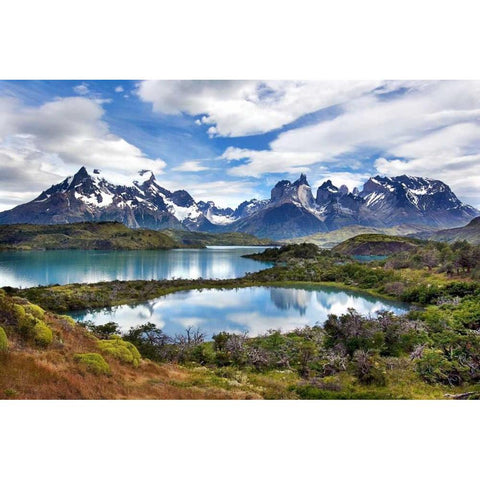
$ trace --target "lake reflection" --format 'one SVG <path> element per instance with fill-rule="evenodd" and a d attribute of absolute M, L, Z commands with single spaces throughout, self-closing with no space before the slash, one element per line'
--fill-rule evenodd
<path fill-rule="evenodd" d="M 265 247 L 210 247 L 206 249 L 198 249 L 135 251 L 89 251 L 79 250 L 12 252 L 0 252 L 0 286 L 27 287 L 41 285 L 79 283 L 119 280 L 142 280 L 179 278 L 190 279 L 202 278 L 211 279 L 223 279 L 240 277 L 247 273 L 261 270 L 269 266 L 269 264 L 241 257 L 245 254 L 265 251 Z"/>
<path fill-rule="evenodd" d="M 77 313 L 72 316 L 77 319 L 88 320 L 101 324 L 111 321 L 117 322 L 123 330 L 148 322 L 154 323 L 166 333 L 172 336 L 183 331 L 188 326 L 198 327 L 209 336 L 220 331 L 241 332 L 247 331 L 252 336 L 264 333 L 270 329 L 280 329 L 287 331 L 300 327 L 324 322 L 330 314 L 342 314 L 352 307 L 364 315 L 373 314 L 381 310 L 390 310 L 396 313 L 404 313 L 408 307 L 402 304 L 387 301 L 371 296 L 329 287 L 309 288 L 248 287 L 240 289 L 224 290 L 210 289 L 179 292 L 135 306 L 123 306 L 86 313 Z"/>

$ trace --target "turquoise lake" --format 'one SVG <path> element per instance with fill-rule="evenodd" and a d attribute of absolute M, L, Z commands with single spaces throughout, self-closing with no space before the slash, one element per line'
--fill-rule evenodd
<path fill-rule="evenodd" d="M 135 326 L 150 322 L 155 324 L 170 336 L 184 332 L 185 328 L 191 326 L 205 332 L 208 337 L 221 331 L 238 332 L 247 332 L 252 336 L 264 333 L 270 329 L 279 329 L 287 331 L 308 325 L 322 324 L 330 314 L 342 314 L 353 308 L 365 315 L 372 315 L 381 310 L 389 310 L 399 314 L 406 312 L 408 307 L 403 304 L 388 301 L 372 296 L 330 287 L 303 288 L 291 287 L 249 287 L 234 289 L 207 289 L 178 292 L 136 305 L 124 306 L 81 312 L 73 312 L 72 316 L 78 320 L 88 320 L 100 325 L 112 321 L 118 323 L 123 331 Z"/>
<path fill-rule="evenodd" d="M 92 283 L 101 281 L 124 280 L 142 280 L 179 278 L 190 279 L 202 278 L 209 279 L 223 279 L 241 277 L 246 273 L 262 270 L 271 264 L 243 258 L 244 254 L 264 251 L 266 247 L 218 247 L 200 249 L 133 251 L 59 250 L 19 252 L 0 252 L 0 286 L 27 287 L 42 285 L 80 283 Z"/>

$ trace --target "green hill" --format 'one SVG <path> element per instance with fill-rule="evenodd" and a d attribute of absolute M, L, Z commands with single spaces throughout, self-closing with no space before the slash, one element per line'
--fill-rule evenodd
<path fill-rule="evenodd" d="M 45 250 L 68 249 L 117 250 L 165 249 L 178 248 L 181 244 L 164 233 L 160 231 L 137 229 L 131 229 L 119 222 L 83 222 L 70 224 L 54 225 L 34 225 L 28 224 L 0 225 L 0 250 Z"/>
<path fill-rule="evenodd" d="M 258 246 L 275 245 L 273 241 L 266 239 L 259 239 L 252 235 L 237 232 L 217 234 L 176 230 L 164 230 L 160 231 L 143 229 L 132 229 L 119 222 L 80 222 L 76 223 L 57 225 L 40 225 L 24 224 L 0 225 L 0 250 L 46 250 L 69 249 L 104 250 L 132 250 L 167 249 L 188 247 L 203 248 L 207 246 L 218 245 L 233 246 L 237 245 Z"/>
<path fill-rule="evenodd" d="M 412 238 L 379 234 L 362 234 L 349 239 L 334 247 L 332 251 L 346 255 L 389 255 L 400 252 L 414 250 L 423 241 Z"/>

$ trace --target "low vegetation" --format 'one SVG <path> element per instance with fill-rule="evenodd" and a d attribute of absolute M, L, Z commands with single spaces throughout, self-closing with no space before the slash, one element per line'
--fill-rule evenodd
<path fill-rule="evenodd" d="M 142 399 L 247 398 L 261 398 L 260 390 L 253 388 L 243 388 L 226 379 L 222 379 L 201 367 L 186 367 L 179 364 L 159 364 L 141 356 L 137 349 L 126 340 L 113 337 L 106 341 L 111 343 L 104 349 L 105 340 L 97 337 L 67 316 L 44 312 L 44 322 L 52 334 L 52 341 L 46 345 L 39 345 L 21 326 L 21 315 L 24 310 L 34 306 L 22 298 L 9 296 L 0 288 L 0 399 Z M 128 352 L 117 354 L 124 347 Z"/>
<path fill-rule="evenodd" d="M 5 354 L 8 352 L 8 339 L 5 331 L 2 326 L 1 328 L 0 326 L 0 355 Z"/>
<path fill-rule="evenodd" d="M 238 279 L 228 280 L 105 282 L 100 284 L 41 287 L 24 290 L 7 289 L 1 297 L 1 325 L 8 337 L 10 359 L 21 343 L 39 355 L 52 354 L 62 338 L 64 356 L 71 359 L 68 367 L 96 383 L 100 377 L 121 383 L 127 380 L 118 373 L 125 370 L 137 387 L 131 392 L 130 398 L 165 398 L 173 392 L 181 399 L 197 393 L 199 397 L 236 398 L 300 398 L 307 399 L 339 398 L 480 398 L 480 284 L 477 280 L 480 272 L 480 249 L 465 242 L 457 242 L 451 245 L 427 241 L 415 243 L 415 249 L 396 253 L 381 261 L 363 263 L 336 251 L 319 250 L 315 245 L 287 245 L 252 257 L 273 262 L 273 267 Z M 187 329 L 185 333 L 171 338 L 150 322 L 122 333 L 116 323 L 73 325 L 65 316 L 48 313 L 52 310 L 63 311 L 74 306 L 85 308 L 138 301 L 188 288 L 233 288 L 252 285 L 287 284 L 300 282 L 335 285 L 369 292 L 414 304 L 408 314 L 400 316 L 380 311 L 377 316 L 366 317 L 353 310 L 340 315 L 331 315 L 324 324 L 297 329 L 291 332 L 271 331 L 257 337 L 220 331 L 210 340 L 199 330 Z M 42 322 L 52 331 L 52 343 L 42 346 L 22 328 L 21 316 L 29 315 Z M 183 372 L 177 378 L 167 381 L 169 388 L 163 391 L 148 388 L 139 379 L 151 378 L 144 371 L 154 371 Z M 74 354 L 101 354 L 111 369 L 110 375 L 90 371 Z M 83 338 L 84 348 L 70 351 L 64 336 L 74 331 Z M 114 389 L 103 395 L 112 398 L 123 397 Z M 6 389 L 20 390 L 7 384 Z M 28 301 L 42 305 L 36 308 Z M 9 363 L 3 359 L 2 368 Z"/>
<path fill-rule="evenodd" d="M 106 340 L 99 340 L 97 344 L 98 348 L 103 352 L 116 358 L 123 363 L 130 364 L 137 368 L 141 360 L 141 356 L 137 349 L 133 344 L 122 339 L 115 334 Z"/>
<path fill-rule="evenodd" d="M 93 373 L 97 375 L 106 375 L 110 374 L 110 369 L 109 365 L 105 360 L 103 356 L 97 353 L 85 353 L 83 354 L 75 354 L 73 358 L 77 362 L 85 368 L 89 372 Z"/>

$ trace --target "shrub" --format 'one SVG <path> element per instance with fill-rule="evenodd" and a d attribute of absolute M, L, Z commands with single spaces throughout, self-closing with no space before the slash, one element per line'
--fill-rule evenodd
<path fill-rule="evenodd" d="M 213 364 L 216 358 L 212 343 L 203 343 L 192 348 L 190 356 L 191 360 L 202 365 L 209 364 Z"/>
<path fill-rule="evenodd" d="M 108 322 L 102 325 L 97 325 L 91 321 L 79 321 L 78 324 L 86 328 L 91 332 L 97 337 L 101 339 L 106 339 L 113 338 L 114 335 L 118 337 L 121 332 L 118 324 L 114 322 Z"/>
<path fill-rule="evenodd" d="M 137 349 L 134 345 L 129 342 L 125 341 L 115 335 L 114 338 L 107 340 L 99 340 L 97 343 L 98 347 L 104 352 L 111 355 L 116 358 L 123 363 L 131 364 L 136 367 L 138 366 L 141 359 L 141 356 Z"/>
<path fill-rule="evenodd" d="M 22 316 L 21 312 L 17 318 L 18 322 L 17 326 L 19 331 L 21 335 L 27 338 L 34 337 L 33 330 L 37 322 L 37 320 L 29 313 L 24 313 Z"/>
<path fill-rule="evenodd" d="M 368 385 L 385 386 L 386 384 L 386 379 L 385 374 L 379 367 L 378 359 L 362 350 L 356 351 L 353 359 L 353 363 L 355 374 L 361 383 Z"/>
<path fill-rule="evenodd" d="M 53 334 L 51 329 L 42 321 L 38 320 L 33 328 L 33 338 L 36 344 L 42 347 L 46 347 L 52 342 L 53 338 Z"/>
<path fill-rule="evenodd" d="M 379 322 L 368 319 L 353 309 L 349 309 L 347 313 L 339 316 L 335 315 L 330 315 L 324 325 L 325 335 L 325 346 L 328 348 L 335 348 L 340 351 L 345 351 L 351 358 L 356 350 L 379 350 L 384 344 L 384 333 Z"/>
<path fill-rule="evenodd" d="M 28 304 L 23 307 L 25 311 L 26 312 L 30 314 L 34 317 L 39 320 L 44 320 L 45 315 L 45 311 L 40 307 L 36 305 L 32 304 Z"/>
<path fill-rule="evenodd" d="M 1 326 L 0 328 L 0 354 L 7 353 L 8 349 L 8 341 L 7 336 L 3 328 Z"/>
<path fill-rule="evenodd" d="M 395 281 L 397 282 L 390 282 L 386 284 L 383 288 L 384 292 L 388 294 L 394 296 L 399 297 L 404 293 L 405 289 L 406 288 L 404 283 L 399 281 Z"/>
<path fill-rule="evenodd" d="M 24 320 L 25 318 L 26 312 L 23 306 L 21 305 L 15 304 L 13 307 L 15 314 L 16 319 L 18 324 Z"/>
<path fill-rule="evenodd" d="M 450 361 L 444 356 L 440 350 L 426 349 L 423 353 L 421 358 L 417 360 L 416 368 L 420 376 L 428 383 L 439 383 L 453 385 L 459 385 L 463 383 L 464 379 L 468 372 L 466 368 L 462 366 L 456 361 Z"/>
<path fill-rule="evenodd" d="M 88 372 L 98 375 L 106 375 L 110 374 L 110 369 L 109 365 L 103 357 L 103 356 L 97 353 L 87 353 L 83 354 L 77 354 L 74 356 L 74 360 L 84 367 Z"/>
<path fill-rule="evenodd" d="M 0 296 L 0 324 L 7 325 L 16 325 L 17 323 L 15 305 L 11 298 L 5 295 Z"/>
<path fill-rule="evenodd" d="M 52 331 L 45 322 L 36 318 L 30 313 L 25 311 L 23 307 L 19 305 L 15 305 L 15 307 L 17 318 L 17 325 L 19 333 L 24 337 L 28 339 L 33 339 L 38 346 L 45 347 L 49 345 L 53 340 L 53 335 Z"/>
<path fill-rule="evenodd" d="M 152 323 L 148 321 L 148 323 L 130 328 L 130 329 L 122 338 L 136 346 L 142 357 L 157 361 L 165 360 L 168 356 L 171 349 L 169 343 L 171 339 Z"/>

